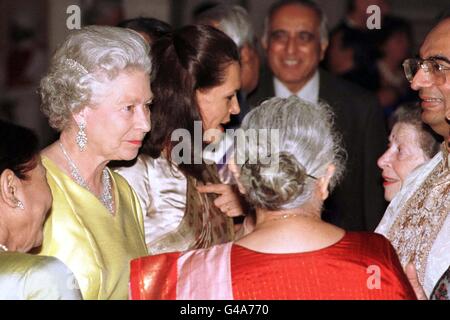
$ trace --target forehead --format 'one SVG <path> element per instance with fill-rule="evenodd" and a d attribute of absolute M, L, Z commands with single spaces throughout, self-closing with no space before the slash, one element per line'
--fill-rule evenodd
<path fill-rule="evenodd" d="M 216 86 L 208 88 L 200 88 L 199 91 L 203 93 L 220 94 L 224 93 L 229 94 L 233 93 L 234 91 L 239 90 L 241 85 L 240 68 L 240 64 L 236 62 L 232 62 L 232 63 L 226 66 L 223 73 L 224 79 L 222 83 Z"/>
<path fill-rule="evenodd" d="M 225 81 L 223 85 L 224 86 L 233 90 L 235 90 L 239 89 L 241 84 L 240 71 L 240 67 L 239 63 L 235 62 L 232 63 L 226 67 L 225 72 Z"/>
<path fill-rule="evenodd" d="M 313 32 L 319 32 L 320 20 L 318 14 L 311 8 L 304 6 L 296 4 L 290 4 L 281 7 L 274 12 L 271 17 L 270 22 L 270 29 L 273 30 L 281 29 L 284 30 L 306 30 Z"/>
<path fill-rule="evenodd" d="M 151 94 L 150 87 L 150 82 L 149 75 L 143 71 L 138 69 L 131 69 L 120 71 L 119 73 L 114 79 L 105 81 L 103 82 L 97 91 L 96 98 L 105 99 L 111 99 L 118 100 L 116 99 L 127 97 L 127 98 L 132 97 Z M 148 99 L 150 97 L 144 97 L 144 99 Z"/>
<path fill-rule="evenodd" d="M 417 140 L 416 136 L 418 135 L 418 129 L 413 125 L 409 123 L 399 122 L 397 122 L 394 126 L 391 133 L 391 137 L 398 141 L 404 141 L 409 143 L 407 144 L 414 144 Z"/>
<path fill-rule="evenodd" d="M 445 57 L 450 58 L 450 19 L 446 19 L 446 20 L 442 22 L 431 31 L 426 38 L 420 50 L 421 57 L 425 59 L 434 56 L 440 55 Z"/>

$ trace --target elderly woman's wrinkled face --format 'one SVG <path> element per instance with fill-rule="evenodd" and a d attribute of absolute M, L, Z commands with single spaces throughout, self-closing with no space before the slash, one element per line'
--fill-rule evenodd
<path fill-rule="evenodd" d="M 52 195 L 46 179 L 46 171 L 39 159 L 36 167 L 27 173 L 27 179 L 21 180 L 21 187 L 16 197 L 23 202 L 25 210 L 18 210 L 17 219 L 15 219 L 15 230 L 20 230 L 15 241 L 17 251 L 26 252 L 42 244 L 43 234 L 43 225 L 47 214 L 52 204 Z"/>
<path fill-rule="evenodd" d="M 209 129 L 217 129 L 222 130 L 222 124 L 225 124 L 230 121 L 230 114 L 238 114 L 240 111 L 239 104 L 237 98 L 237 92 L 240 88 L 241 84 L 240 71 L 240 67 L 238 63 L 232 63 L 225 69 L 225 80 L 223 84 L 206 90 L 197 90 L 197 100 L 203 122 L 203 128 L 205 131 Z"/>
<path fill-rule="evenodd" d="M 121 71 L 116 78 L 107 82 L 102 88 L 100 93 L 93 97 L 94 102 L 91 108 L 84 108 L 86 123 L 86 131 L 90 150 L 95 150 L 96 155 L 107 160 L 130 160 L 136 157 L 145 135 L 150 129 L 150 105 L 153 97 L 150 88 L 150 82 L 148 74 L 142 71 L 134 69 Z"/>
<path fill-rule="evenodd" d="M 408 175 L 416 168 L 420 165 L 429 160 L 429 158 L 420 146 L 420 139 L 418 129 L 411 124 L 403 123 L 396 123 L 393 128 L 389 138 L 389 146 L 385 153 L 378 159 L 378 165 L 382 170 L 383 184 L 385 191 L 385 198 L 387 201 L 391 201 L 401 188 L 403 182 Z"/>

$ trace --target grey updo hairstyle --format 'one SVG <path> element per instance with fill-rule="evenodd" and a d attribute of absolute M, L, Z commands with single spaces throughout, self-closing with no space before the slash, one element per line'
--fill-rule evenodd
<path fill-rule="evenodd" d="M 39 90 L 42 102 L 41 108 L 43 112 L 49 119 L 50 125 L 59 131 L 63 130 L 69 121 L 71 114 L 90 104 L 95 94 L 95 89 L 107 79 L 112 80 L 122 71 L 127 68 L 134 68 L 150 75 L 151 69 L 151 62 L 149 54 L 150 49 L 143 37 L 133 30 L 115 27 L 99 26 L 89 26 L 70 33 L 62 44 L 57 49 L 51 60 L 49 71 L 41 81 Z"/>
<path fill-rule="evenodd" d="M 316 181 L 314 177 L 319 178 L 324 175 L 329 164 L 334 164 L 336 170 L 330 181 L 330 190 L 334 187 L 342 177 L 346 155 L 341 145 L 341 137 L 333 130 L 334 116 L 329 106 L 323 103 L 315 104 L 302 100 L 295 96 L 286 99 L 274 98 L 267 100 L 248 114 L 243 121 L 242 129 L 279 129 L 279 138 L 277 150 L 279 159 L 277 163 L 264 164 L 260 162 L 253 164 L 246 162 L 241 168 L 240 181 L 247 191 L 246 196 L 248 200 L 254 207 L 272 210 L 292 209 L 300 207 L 312 199 Z M 267 148 L 259 143 L 247 145 L 249 158 L 258 159 L 265 156 Z"/>

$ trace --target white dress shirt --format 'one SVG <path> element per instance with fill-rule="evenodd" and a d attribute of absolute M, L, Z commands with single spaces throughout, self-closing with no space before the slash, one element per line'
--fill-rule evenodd
<path fill-rule="evenodd" d="M 287 98 L 293 95 L 295 95 L 300 98 L 313 103 L 317 103 L 319 99 L 319 82 L 320 80 L 319 71 L 317 70 L 311 79 L 305 84 L 301 90 L 296 93 L 293 93 L 279 80 L 275 77 L 273 78 L 275 95 L 277 97 L 283 98 Z"/>

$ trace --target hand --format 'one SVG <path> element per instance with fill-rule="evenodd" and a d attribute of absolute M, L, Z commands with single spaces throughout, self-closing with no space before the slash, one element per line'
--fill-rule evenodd
<path fill-rule="evenodd" d="M 405 268 L 405 272 L 410 283 L 416 295 L 418 300 L 428 300 L 426 295 L 420 283 L 419 282 L 416 269 L 414 264 L 412 263 L 408 263 Z"/>
<path fill-rule="evenodd" d="M 197 190 L 201 193 L 214 193 L 219 195 L 214 201 L 214 205 L 220 209 L 224 213 L 230 217 L 242 216 L 244 212 L 239 195 L 233 190 L 232 186 L 225 184 L 206 184 L 208 185 L 197 186 Z"/>

